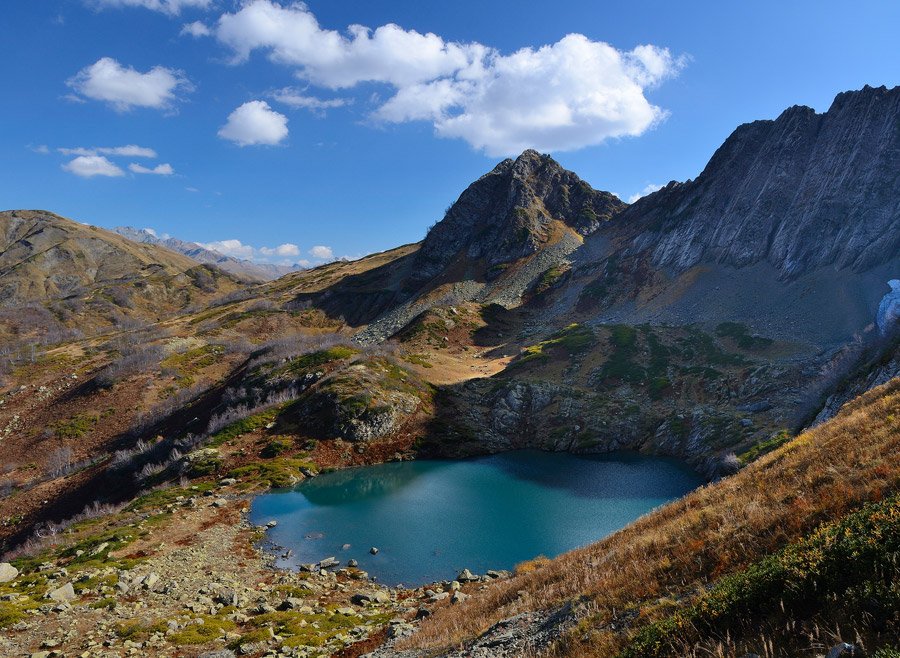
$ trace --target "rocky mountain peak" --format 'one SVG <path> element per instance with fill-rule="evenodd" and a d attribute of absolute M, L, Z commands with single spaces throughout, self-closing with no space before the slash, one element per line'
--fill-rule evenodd
<path fill-rule="evenodd" d="M 459 256 L 492 267 L 528 256 L 536 252 L 554 238 L 554 231 L 560 224 L 586 236 L 627 205 L 609 192 L 597 191 L 572 172 L 565 169 L 552 158 L 532 150 L 527 150 L 514 160 L 507 158 L 469 186 L 448 210 L 443 219 L 430 230 L 417 257 L 416 266 L 418 280 L 435 277 Z"/>

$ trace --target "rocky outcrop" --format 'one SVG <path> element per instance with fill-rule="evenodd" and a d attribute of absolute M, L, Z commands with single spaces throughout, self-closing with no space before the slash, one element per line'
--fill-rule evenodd
<path fill-rule="evenodd" d="M 900 88 L 868 88 L 839 94 L 827 112 L 819 114 L 809 107 L 797 106 L 787 109 L 775 120 L 757 121 L 739 126 L 719 149 L 696 180 L 670 184 L 658 192 L 641 199 L 617 218 L 617 224 L 634 233 L 626 253 L 647 253 L 653 266 L 680 272 L 698 264 L 710 262 L 742 267 L 766 260 L 787 279 L 826 266 L 859 272 L 897 258 L 900 246 Z"/>
<path fill-rule="evenodd" d="M 835 390 L 828 395 L 812 423 L 812 427 L 818 425 L 834 417 L 840 410 L 842 406 L 868 391 L 887 382 L 896 377 L 900 377 L 900 335 L 894 337 L 895 345 L 892 352 L 888 351 L 880 358 L 876 362 L 868 364 L 849 377 Z"/>
<path fill-rule="evenodd" d="M 740 410 L 738 400 L 757 398 L 757 394 L 746 391 L 730 405 L 695 402 L 667 407 L 655 407 L 627 385 L 608 392 L 593 392 L 549 382 L 512 380 L 503 383 L 489 380 L 472 380 L 448 393 L 454 398 L 454 404 L 445 406 L 429 449 L 440 455 L 458 457 L 525 449 L 593 454 L 629 450 L 675 457 L 688 463 L 705 477 L 713 479 L 731 472 L 734 452 L 752 441 L 757 424 L 783 412 L 766 403 L 749 404 L 754 410 Z M 757 422 L 747 420 L 750 415 L 760 416 Z"/>
<path fill-rule="evenodd" d="M 488 268 L 502 265 L 535 253 L 550 239 L 552 221 L 559 221 L 583 235 L 590 234 L 626 205 L 612 194 L 595 190 L 573 173 L 564 169 L 550 157 L 528 149 L 515 160 L 507 159 L 469 186 L 449 209 L 443 219 L 430 230 L 415 260 L 415 279 L 425 281 L 438 275 L 460 255 L 469 261 L 483 261 Z"/>

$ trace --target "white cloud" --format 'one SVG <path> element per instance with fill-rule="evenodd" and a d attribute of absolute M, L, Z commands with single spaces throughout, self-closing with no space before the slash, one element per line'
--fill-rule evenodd
<path fill-rule="evenodd" d="M 184 188 L 186 189 L 185 190 L 191 193 L 199 193 L 200 190 L 194 187 L 189 186 Z"/>
<path fill-rule="evenodd" d="M 334 260 L 334 255 L 333 250 L 327 246 L 318 245 L 311 248 L 308 253 L 312 256 L 317 259 L 324 260 Z"/>
<path fill-rule="evenodd" d="M 300 248 L 297 244 L 286 243 L 273 247 L 256 247 L 243 243 L 235 238 L 204 243 L 197 243 L 203 247 L 232 257 L 259 262 L 289 265 L 299 262 L 297 258 L 300 254 Z"/>
<path fill-rule="evenodd" d="M 67 81 L 67 84 L 83 97 L 108 103 L 118 111 L 127 111 L 135 107 L 145 107 L 159 109 L 170 109 L 177 99 L 175 92 L 179 90 L 190 91 L 192 86 L 182 72 L 160 66 L 154 67 L 144 74 L 131 67 L 125 67 L 113 58 L 105 57 L 83 69 Z"/>
<path fill-rule="evenodd" d="M 461 138 L 492 156 L 513 155 L 529 147 L 544 151 L 565 151 L 601 143 L 610 138 L 640 135 L 666 117 L 665 111 L 651 104 L 644 95 L 644 88 L 676 73 L 682 64 L 666 50 L 643 46 L 629 52 L 622 52 L 603 42 L 594 42 L 581 35 L 568 35 L 557 43 L 537 49 L 525 48 L 507 56 L 494 55 L 487 60 L 483 75 L 438 80 L 401 89 L 374 113 L 376 118 L 396 123 L 414 120 L 431 120 L 438 136 Z"/>
<path fill-rule="evenodd" d="M 146 167 L 136 163 L 132 163 L 128 165 L 129 170 L 138 174 L 147 174 L 168 176 L 174 174 L 174 170 L 171 165 L 167 163 L 163 163 L 151 168 Z"/>
<path fill-rule="evenodd" d="M 200 21 L 196 21 L 184 25 L 180 33 L 182 36 L 187 35 L 197 38 L 208 36 L 211 34 L 209 27 Z"/>
<path fill-rule="evenodd" d="M 291 243 L 286 243 L 273 248 L 263 247 L 258 250 L 263 255 L 267 256 L 290 257 L 300 256 L 300 247 Z"/>
<path fill-rule="evenodd" d="M 148 227 L 141 229 L 145 232 L 154 237 L 157 237 L 157 232 L 155 229 Z"/>
<path fill-rule="evenodd" d="M 50 148 L 46 145 L 41 144 L 39 145 L 28 145 L 29 150 L 33 152 L 38 154 L 45 155 L 50 153 Z"/>
<path fill-rule="evenodd" d="M 306 5 L 298 3 L 285 7 L 268 0 L 247 0 L 237 12 L 223 14 L 212 29 L 217 39 L 234 51 L 234 63 L 245 61 L 254 50 L 266 52 L 272 61 L 295 67 L 297 76 L 309 83 L 329 89 L 349 88 L 368 81 L 390 84 L 395 93 L 374 111 L 373 118 L 385 122 L 431 121 L 438 136 L 461 139 L 493 156 L 515 154 L 529 147 L 547 151 L 571 150 L 600 143 L 611 138 L 640 135 L 666 117 L 666 111 L 649 103 L 644 91 L 679 73 L 687 58 L 673 56 L 667 49 L 645 44 L 622 52 L 608 44 L 574 33 L 549 46 L 522 49 L 508 55 L 478 43 L 451 43 L 432 33 L 423 34 L 391 24 L 372 29 L 352 24 L 345 35 L 321 27 Z M 296 106 L 322 111 L 314 99 L 287 89 L 278 93 L 284 99 L 296 96 Z"/>
<path fill-rule="evenodd" d="M 100 154 L 114 156 L 152 158 L 157 158 L 157 153 L 152 149 L 135 145 L 128 145 L 116 147 L 99 147 L 87 148 L 83 147 L 69 148 L 60 148 L 56 150 L 65 155 L 93 155 Z"/>
<path fill-rule="evenodd" d="M 98 155 L 80 155 L 69 162 L 63 165 L 62 168 L 67 171 L 81 177 L 87 178 L 98 176 L 116 177 L 124 175 L 124 171 L 116 165 L 109 161 L 106 157 Z"/>
<path fill-rule="evenodd" d="M 140 7 L 164 13 L 170 15 L 178 15 L 185 8 L 195 8 L 204 9 L 209 7 L 213 2 L 213 0 L 88 0 L 88 3 L 99 8 L 110 7 Z"/>
<path fill-rule="evenodd" d="M 664 186 L 651 183 L 649 183 L 640 191 L 632 195 L 628 199 L 629 204 L 633 203 L 644 196 L 659 190 Z"/>
<path fill-rule="evenodd" d="M 325 99 L 304 95 L 301 91 L 291 87 L 286 87 L 276 91 L 272 95 L 273 99 L 290 107 L 306 109 L 318 116 L 324 116 L 326 110 L 345 106 L 352 103 L 352 99 L 345 98 Z"/>
<path fill-rule="evenodd" d="M 233 111 L 229 116 L 227 122 L 217 133 L 220 137 L 234 142 L 240 146 L 257 145 L 277 145 L 288 136 L 287 117 L 271 109 L 265 101 L 256 100 L 245 103 Z"/>
<path fill-rule="evenodd" d="M 221 16 L 215 28 L 216 37 L 235 51 L 235 61 L 245 61 L 254 49 L 268 50 L 271 60 L 299 67 L 303 78 L 328 88 L 347 88 L 363 81 L 387 82 L 396 85 L 406 85 L 452 74 L 477 61 L 486 49 L 478 44 L 447 43 L 437 35 L 407 31 L 394 24 L 387 24 L 373 31 L 361 25 L 350 25 L 348 38 L 333 30 L 323 30 L 306 6 L 298 3 L 283 8 L 270 0 L 249 0 L 235 13 Z"/>
<path fill-rule="evenodd" d="M 234 239 L 230 239 L 197 244 L 203 247 L 220 253 L 227 256 L 245 259 L 252 259 L 256 251 L 252 246 L 243 244 L 240 240 Z"/>

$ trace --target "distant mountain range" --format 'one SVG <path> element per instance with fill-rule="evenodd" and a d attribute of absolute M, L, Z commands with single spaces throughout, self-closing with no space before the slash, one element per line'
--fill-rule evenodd
<path fill-rule="evenodd" d="M 305 269 L 298 264 L 292 265 L 282 265 L 262 263 L 258 263 L 244 259 L 238 259 L 204 247 L 196 243 L 184 241 L 174 237 L 160 238 L 146 230 L 125 226 L 112 229 L 116 233 L 136 242 L 158 245 L 187 256 L 200 263 L 214 265 L 234 275 L 249 281 L 269 281 L 280 277 L 290 272 Z"/>

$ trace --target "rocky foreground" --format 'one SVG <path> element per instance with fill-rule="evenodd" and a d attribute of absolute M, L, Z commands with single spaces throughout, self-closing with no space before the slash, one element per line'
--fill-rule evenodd
<path fill-rule="evenodd" d="M 149 656 L 222 658 L 233 655 L 295 657 L 332 655 L 357 656 L 391 638 L 410 633 L 414 621 L 430 615 L 433 608 L 462 602 L 481 579 L 465 570 L 458 580 L 415 589 L 389 588 L 376 583 L 365 572 L 330 558 L 297 573 L 273 568 L 273 556 L 259 549 L 267 527 L 253 527 L 247 522 L 248 500 L 229 482 L 155 491 L 118 512 L 79 522 L 47 540 L 47 546 L 32 556 L 0 565 L 0 616 L 8 626 L 0 642 L 0 655 L 37 658 Z M 506 577 L 504 572 L 491 572 L 492 579 Z"/>

